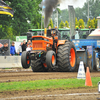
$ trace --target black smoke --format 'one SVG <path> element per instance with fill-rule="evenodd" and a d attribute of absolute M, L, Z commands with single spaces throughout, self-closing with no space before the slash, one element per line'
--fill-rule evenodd
<path fill-rule="evenodd" d="M 51 16 L 54 8 L 56 8 L 58 4 L 59 4 L 61 0 L 45 0 L 44 4 L 45 8 L 44 11 L 45 13 L 44 26 L 46 29 L 49 21 L 49 19 Z"/>

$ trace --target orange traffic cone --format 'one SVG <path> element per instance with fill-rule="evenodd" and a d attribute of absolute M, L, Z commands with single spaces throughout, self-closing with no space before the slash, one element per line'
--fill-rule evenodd
<path fill-rule="evenodd" d="M 89 67 L 87 67 L 86 76 L 85 85 L 88 86 L 92 86 L 92 83 L 90 74 Z"/>

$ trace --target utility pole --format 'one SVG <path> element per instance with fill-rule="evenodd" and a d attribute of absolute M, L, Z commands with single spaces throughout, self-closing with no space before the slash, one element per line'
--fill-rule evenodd
<path fill-rule="evenodd" d="M 42 25 L 44 13 L 45 5 L 41 5 L 40 3 L 40 7 L 42 7 L 42 11 L 41 18 L 41 36 L 42 34 L 42 27 L 43 29 Z M 42 0 L 42 2 L 45 2 L 45 0 Z"/>
<path fill-rule="evenodd" d="M 43 15 L 43 9 L 42 7 L 42 11 L 41 22 L 41 36 L 42 34 L 42 23 L 43 17 L 42 19 Z"/>
<path fill-rule="evenodd" d="M 58 9 L 57 11 L 57 29 L 58 27 Z"/>
<path fill-rule="evenodd" d="M 57 7 L 54 12 L 54 19 L 53 17 L 54 21 L 54 28 L 56 26 L 58 29 L 58 12 Z"/>

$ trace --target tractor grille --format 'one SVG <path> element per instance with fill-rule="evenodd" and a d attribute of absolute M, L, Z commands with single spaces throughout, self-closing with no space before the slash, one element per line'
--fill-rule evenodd
<path fill-rule="evenodd" d="M 33 46 L 33 48 L 42 48 L 42 43 L 34 43 Z"/>

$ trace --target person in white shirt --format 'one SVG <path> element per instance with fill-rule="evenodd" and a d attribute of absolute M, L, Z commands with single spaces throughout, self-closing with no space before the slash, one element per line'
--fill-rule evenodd
<path fill-rule="evenodd" d="M 19 46 L 17 51 L 20 56 L 22 55 L 22 48 L 23 42 L 21 42 L 21 44 Z"/>

